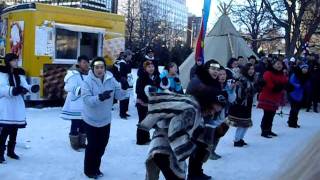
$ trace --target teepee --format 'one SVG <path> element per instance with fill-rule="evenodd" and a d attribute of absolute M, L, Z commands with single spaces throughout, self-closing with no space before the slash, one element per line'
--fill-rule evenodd
<path fill-rule="evenodd" d="M 221 65 L 225 66 L 231 57 L 235 57 L 242 56 L 246 58 L 250 56 L 255 54 L 248 46 L 244 39 L 242 38 L 240 34 L 235 28 L 228 16 L 228 12 L 230 9 L 230 5 L 223 4 L 225 5 L 220 5 L 219 9 L 223 13 L 205 39 L 205 43 L 204 54 L 205 62 L 209 60 L 214 59 L 218 61 Z M 195 62 L 195 54 L 194 52 L 179 66 L 180 72 L 180 77 L 183 87 L 186 88 L 190 79 L 190 69 L 194 66 Z"/>

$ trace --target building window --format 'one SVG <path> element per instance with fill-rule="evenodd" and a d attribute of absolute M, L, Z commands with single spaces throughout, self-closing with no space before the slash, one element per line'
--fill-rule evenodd
<path fill-rule="evenodd" d="M 56 39 L 55 43 L 56 45 L 56 49 L 55 58 L 58 59 L 77 59 L 78 45 L 78 32 L 75 32 L 63 29 L 58 29 L 57 27 L 56 32 Z"/>

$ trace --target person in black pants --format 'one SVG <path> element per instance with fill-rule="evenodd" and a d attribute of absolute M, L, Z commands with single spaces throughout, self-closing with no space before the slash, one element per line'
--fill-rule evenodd
<path fill-rule="evenodd" d="M 277 111 L 274 111 L 264 110 L 264 114 L 261 122 L 261 129 L 262 129 L 266 132 L 272 132 L 273 119 L 274 119 L 276 112 Z"/>
<path fill-rule="evenodd" d="M 14 53 L 9 53 L 5 55 L 5 66 L 0 66 L 0 108 L 1 106 L 0 115 L 0 128 L 2 128 L 0 138 L 0 164 L 5 162 L 4 154 L 6 147 L 6 143 L 8 136 L 9 138 L 7 149 L 7 156 L 13 159 L 19 159 L 19 156 L 15 152 L 16 141 L 17 133 L 19 128 L 25 128 L 27 124 L 26 121 L 26 115 L 25 104 L 22 96 L 29 92 L 32 93 L 37 93 L 39 90 L 39 85 L 30 85 L 27 83 L 24 70 L 18 67 L 18 58 Z"/>
<path fill-rule="evenodd" d="M 0 142 L 5 142 L 8 137 L 9 137 L 9 139 L 7 147 L 7 155 L 13 159 L 19 159 L 19 156 L 15 154 L 14 150 L 15 148 L 17 135 L 18 129 L 17 127 L 4 127 L 1 132 L 0 135 Z M 0 145 L 2 146 L 1 149 L 5 149 L 5 145 Z M 0 158 L 0 163 L 5 160 L 3 159 L 5 158 L 1 159 Z"/>
<path fill-rule="evenodd" d="M 174 173 L 170 168 L 170 160 L 169 155 L 162 154 L 158 153 L 160 154 L 156 154 L 153 156 L 153 160 L 154 162 L 161 171 L 163 174 L 166 180 L 185 180 L 182 178 L 180 178 L 176 175 Z"/>
<path fill-rule="evenodd" d="M 119 81 L 121 84 L 122 89 L 127 90 L 130 88 L 132 89 L 133 87 L 133 85 L 131 73 L 131 61 L 133 54 L 130 50 L 126 50 L 122 55 L 115 65 L 118 69 L 120 78 L 119 77 Z M 129 105 L 130 97 L 130 91 L 128 91 L 125 99 L 119 101 L 120 110 L 119 114 L 122 120 L 123 119 L 127 119 L 130 115 L 127 113 Z"/>
<path fill-rule="evenodd" d="M 97 175 L 99 175 L 103 173 L 100 171 L 101 159 L 105 151 L 105 149 L 108 143 L 110 134 L 110 123 L 109 125 L 99 128 L 88 125 L 86 125 L 86 130 L 88 142 L 86 150 L 86 155 L 84 161 L 84 165 L 85 173 L 88 174 L 92 174 L 97 173 Z M 98 172 L 95 171 L 97 170 Z"/>
<path fill-rule="evenodd" d="M 311 86 L 310 83 L 310 79 L 309 72 L 308 73 L 309 66 L 307 64 L 303 64 L 299 66 L 299 67 L 291 76 L 289 82 L 292 87 L 293 87 L 293 91 L 289 93 L 289 99 L 291 106 L 290 114 L 289 117 L 288 122 L 288 126 L 291 128 L 300 128 L 300 125 L 298 125 L 298 115 L 301 108 L 303 104 L 303 99 L 306 94 L 310 94 L 309 90 Z"/>
<path fill-rule="evenodd" d="M 82 113 L 84 121 L 86 124 L 86 132 L 88 141 L 85 153 L 84 164 L 84 173 L 87 177 L 96 179 L 97 178 L 103 176 L 103 174 L 100 170 L 101 159 L 105 151 L 106 145 L 107 147 L 110 132 L 111 120 L 111 114 L 114 97 L 119 100 L 122 100 L 124 92 L 121 90 L 120 85 L 113 76 L 111 72 L 106 71 L 106 66 L 105 61 L 101 56 L 92 61 L 91 68 L 93 70 L 90 70 L 88 76 L 84 81 L 81 88 L 81 95 L 83 99 L 83 111 Z"/>
<path fill-rule="evenodd" d="M 145 87 L 149 85 L 155 87 L 155 90 L 160 87 L 160 80 L 159 76 L 155 74 L 155 68 L 152 61 L 145 61 L 144 66 L 143 64 L 144 69 L 143 73 L 141 73 L 137 81 L 136 86 L 136 92 L 137 96 L 136 105 L 138 113 L 139 119 L 139 123 L 143 121 L 147 115 L 148 111 L 148 98 L 145 92 Z M 137 128 L 137 135 L 136 133 L 137 138 L 137 142 L 135 142 L 139 145 L 143 145 L 146 144 L 150 142 L 150 135 L 147 131 Z"/>

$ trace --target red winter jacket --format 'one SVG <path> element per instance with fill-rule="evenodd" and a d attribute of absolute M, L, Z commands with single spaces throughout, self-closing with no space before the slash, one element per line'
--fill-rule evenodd
<path fill-rule="evenodd" d="M 263 76 L 265 83 L 265 85 L 259 95 L 258 101 L 259 99 L 258 108 L 259 108 L 270 111 L 276 111 L 282 102 L 284 97 L 284 89 L 288 81 L 288 77 L 283 74 L 284 73 L 279 73 L 270 71 L 266 71 Z"/>

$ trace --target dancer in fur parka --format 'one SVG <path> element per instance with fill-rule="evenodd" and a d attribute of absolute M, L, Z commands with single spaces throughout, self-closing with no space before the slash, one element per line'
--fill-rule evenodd
<path fill-rule="evenodd" d="M 28 93 L 37 93 L 39 90 L 39 85 L 29 85 L 26 80 L 25 73 L 23 69 L 18 67 L 18 58 L 14 53 L 10 53 L 5 55 L 5 66 L 0 66 L 0 103 L 1 107 L 0 116 L 0 127 L 2 130 L 0 136 L 0 163 L 3 163 L 5 161 L 4 154 L 6 148 L 5 144 L 9 135 L 9 139 L 7 149 L 7 154 L 10 158 L 15 159 L 19 159 L 19 156 L 15 153 L 15 149 L 17 134 L 19 128 L 25 128 L 27 124 L 26 121 L 26 111 L 23 96 Z"/>
<path fill-rule="evenodd" d="M 235 136 L 234 145 L 236 147 L 241 147 L 248 144 L 243 140 L 243 139 L 248 128 L 252 126 L 251 114 L 253 102 L 253 98 L 255 93 L 255 73 L 254 66 L 250 63 L 249 63 L 244 66 L 241 69 L 240 79 L 239 80 L 236 87 L 236 91 L 237 97 L 235 102 L 231 105 L 229 109 L 228 120 L 229 124 L 237 128 Z"/>
<path fill-rule="evenodd" d="M 216 91 L 210 87 L 198 87 L 196 91 L 194 91 L 192 96 L 173 93 L 169 92 L 159 93 L 154 93 L 155 91 L 151 89 L 149 97 L 149 111 L 147 117 L 140 123 L 139 127 L 148 131 L 152 129 L 155 129 L 150 145 L 148 158 L 146 163 L 147 169 L 146 180 L 155 180 L 159 179 L 159 172 L 161 171 L 167 180 L 182 180 L 186 178 L 186 169 L 187 169 L 185 160 L 191 156 L 194 155 L 193 159 L 197 159 L 198 162 L 204 160 L 197 157 L 203 153 L 198 151 L 198 148 L 204 143 L 200 140 L 206 139 L 206 132 L 202 118 L 204 115 L 213 114 L 220 112 L 222 108 L 220 104 L 221 91 Z M 192 178 L 196 175 L 201 175 L 199 174 L 192 174 Z M 197 151 L 196 155 L 193 151 Z"/>
<path fill-rule="evenodd" d="M 68 94 L 61 112 L 60 117 L 66 120 L 71 120 L 71 125 L 70 129 L 69 136 L 71 147 L 75 150 L 86 147 L 86 142 L 85 125 L 83 121 L 82 113 L 83 107 L 83 100 L 81 96 L 81 86 L 84 80 L 88 73 L 89 69 L 89 61 L 88 57 L 84 56 L 79 56 L 77 64 L 72 67 L 68 71 L 64 79 L 65 84 L 64 89 Z"/>

